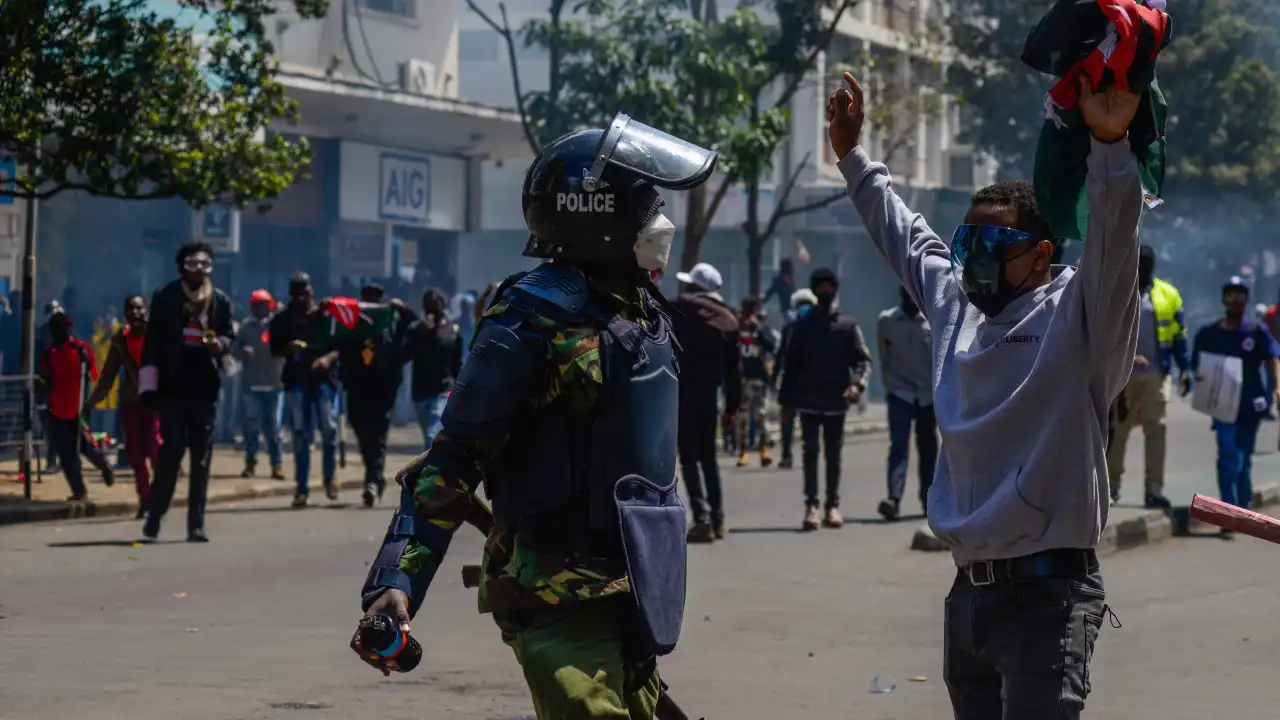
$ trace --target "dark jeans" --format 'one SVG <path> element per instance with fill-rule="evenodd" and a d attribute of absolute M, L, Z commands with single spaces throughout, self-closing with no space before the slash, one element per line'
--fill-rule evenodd
<path fill-rule="evenodd" d="M 721 479 L 717 462 L 716 431 L 718 423 L 717 394 L 718 388 L 713 385 L 691 388 L 682 385 L 678 413 L 678 451 L 683 478 L 686 486 L 695 523 L 724 521 L 724 515 Z M 700 467 L 703 477 L 698 476 Z"/>
<path fill-rule="evenodd" d="M 187 507 L 187 533 L 203 528 L 216 414 L 216 401 L 174 396 L 158 397 L 161 444 L 151 490 L 146 530 L 158 531 L 161 520 L 171 504 L 183 456 L 189 451 L 190 459 Z"/>
<path fill-rule="evenodd" d="M 79 419 L 60 419 L 49 415 L 48 419 L 47 432 L 56 449 L 59 463 L 74 496 L 83 496 L 86 492 L 80 455 L 82 454 L 100 471 L 107 472 L 109 468 L 104 456 L 98 448 L 84 441 L 82 428 Z"/>
<path fill-rule="evenodd" d="M 1102 577 L 1095 564 L 1091 572 L 1082 568 L 1073 576 L 1038 577 L 1016 581 L 1000 579 L 989 585 L 975 587 L 965 570 L 961 569 L 945 602 L 944 675 L 956 720 L 1078 720 L 1090 690 L 1089 668 L 1095 642 L 1107 611 Z"/>
<path fill-rule="evenodd" d="M 801 411 L 799 415 L 802 435 L 802 459 L 806 505 L 817 505 L 819 493 L 818 484 L 818 458 L 820 437 L 826 466 L 825 485 L 827 508 L 839 507 L 839 491 L 845 414 L 826 415 Z"/>
<path fill-rule="evenodd" d="M 396 396 L 375 392 L 363 392 L 355 388 L 349 388 L 347 396 L 348 408 L 348 421 L 356 437 L 364 467 L 364 482 L 381 488 L 385 486 L 385 469 L 388 435 Z"/>
<path fill-rule="evenodd" d="M 794 411 L 784 408 L 780 412 L 780 422 L 781 452 L 783 458 L 792 458 L 792 451 L 794 438 L 795 422 Z"/>
<path fill-rule="evenodd" d="M 914 402 L 908 402 L 891 394 L 887 398 L 887 405 L 890 441 L 887 482 L 889 498 L 899 502 L 904 494 L 908 469 L 909 449 L 912 426 L 914 422 L 917 452 L 919 457 L 919 497 L 922 507 L 926 507 L 928 492 L 933 479 L 938 453 L 938 441 L 936 429 L 936 419 L 933 406 L 922 406 Z"/>

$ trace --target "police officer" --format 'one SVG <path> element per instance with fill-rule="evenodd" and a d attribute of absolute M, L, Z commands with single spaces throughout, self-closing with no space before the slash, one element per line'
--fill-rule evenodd
<path fill-rule="evenodd" d="M 447 403 L 442 428 L 430 450 L 398 475 L 403 497 L 362 591 L 364 611 L 392 616 L 406 629 L 419 607 L 456 529 L 478 510 L 475 494 L 482 484 L 492 503 L 494 528 L 486 544 L 480 593 L 481 611 L 491 612 L 523 670 L 538 718 L 652 718 L 661 691 L 654 658 L 675 648 L 684 608 L 686 567 L 685 514 L 676 485 L 676 417 L 678 413 L 678 369 L 666 302 L 652 280 L 665 267 L 676 228 L 663 214 L 658 188 L 684 191 L 706 182 L 717 155 L 619 114 L 607 129 L 577 131 L 552 142 L 537 156 L 523 183 L 523 208 L 531 236 L 523 254 L 547 261 L 532 271 L 507 278 L 479 324 L 470 355 Z"/>

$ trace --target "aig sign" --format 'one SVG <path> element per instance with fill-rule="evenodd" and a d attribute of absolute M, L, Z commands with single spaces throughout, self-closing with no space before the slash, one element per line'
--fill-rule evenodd
<path fill-rule="evenodd" d="M 430 162 L 427 158 L 383 151 L 379 156 L 379 196 L 378 201 L 379 217 L 384 220 L 426 225 L 429 217 L 430 207 Z"/>

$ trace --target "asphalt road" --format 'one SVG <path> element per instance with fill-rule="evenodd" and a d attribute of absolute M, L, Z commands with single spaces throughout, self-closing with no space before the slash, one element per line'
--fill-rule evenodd
<path fill-rule="evenodd" d="M 291 511 L 275 501 L 211 509 L 208 546 L 171 542 L 132 548 L 139 526 L 122 520 L 0 527 L 0 719 L 61 720 L 511 719 L 531 712 L 515 661 L 458 577 L 459 566 L 478 557 L 481 539 L 471 530 L 458 537 L 414 628 L 428 655 L 415 673 L 385 679 L 358 661 L 346 646 L 358 614 L 358 589 L 391 511 L 338 507 Z M 847 447 L 845 510 L 852 520 L 844 530 L 796 533 L 801 511 L 798 471 L 729 471 L 727 493 L 733 533 L 726 542 L 691 548 L 690 598 L 681 648 L 662 665 L 675 695 L 694 717 L 737 720 L 798 718 L 896 720 L 951 717 L 941 674 L 941 605 L 954 571 L 947 556 L 907 551 L 915 521 L 888 526 L 870 518 L 882 486 L 884 441 L 870 440 Z M 1177 539 L 1103 560 L 1112 604 L 1124 627 L 1104 629 L 1098 645 L 1088 717 L 1131 720 L 1276 717 L 1275 670 L 1280 653 L 1280 548 L 1247 538 L 1225 541 L 1211 537 Z M 1170 466 L 1204 483 L 1211 473 L 1212 439 L 1189 426 L 1171 451 Z M 1280 479 L 1277 458 L 1261 458 L 1258 482 Z M 180 517 L 168 537 L 179 540 Z"/>

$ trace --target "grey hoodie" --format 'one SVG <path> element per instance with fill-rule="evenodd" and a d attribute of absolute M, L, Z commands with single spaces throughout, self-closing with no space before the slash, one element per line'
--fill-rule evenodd
<path fill-rule="evenodd" d="M 1137 290 L 1138 228 L 1143 206 L 1143 190 L 1127 140 L 1110 145 L 1093 141 L 1088 163 L 1087 194 L 1091 216 L 1079 268 L 1053 266 L 1051 283 L 1016 299 L 998 316 L 988 319 L 966 301 L 950 259 L 949 248 L 893 191 L 887 169 L 857 148 L 838 163 L 851 196 L 873 242 L 910 295 L 927 314 L 932 330 L 934 406 L 944 445 L 927 503 L 930 526 L 951 547 L 955 563 L 1012 558 L 1056 548 L 1095 547 L 1109 514 L 1105 449 L 1108 407 L 1128 380 L 1137 343 L 1139 300 Z"/>

